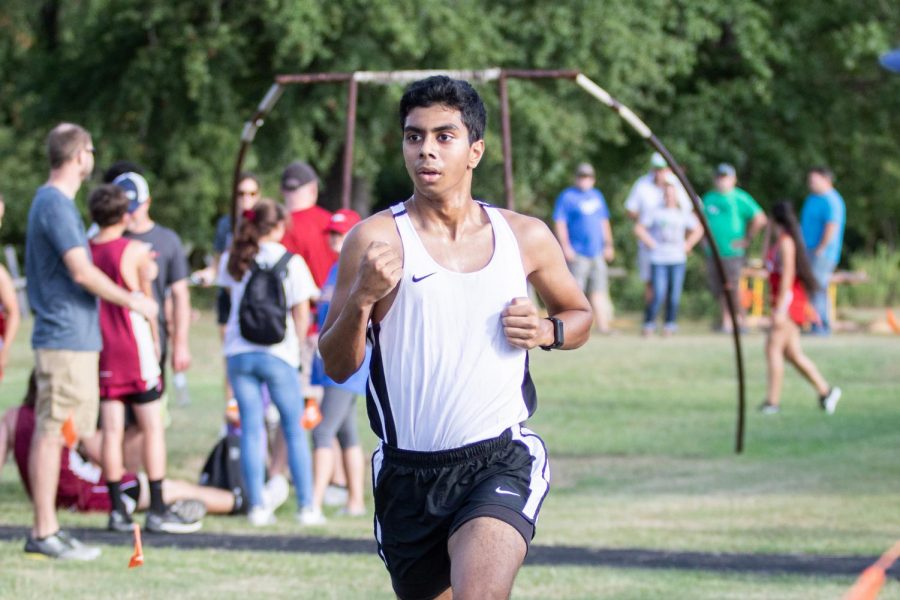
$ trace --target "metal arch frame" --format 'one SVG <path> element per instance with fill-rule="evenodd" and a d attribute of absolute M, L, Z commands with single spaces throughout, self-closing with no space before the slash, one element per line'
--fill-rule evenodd
<path fill-rule="evenodd" d="M 406 83 L 435 75 L 445 75 L 455 78 L 482 82 L 497 81 L 500 101 L 502 148 L 504 168 L 504 193 L 506 207 L 512 209 L 514 205 L 511 132 L 507 83 L 509 79 L 570 79 L 590 95 L 615 112 L 651 146 L 662 155 L 688 194 L 697 216 L 704 229 L 720 280 L 725 282 L 727 307 L 733 323 L 737 322 L 732 284 L 727 280 L 719 249 L 710 233 L 708 223 L 703 212 L 700 199 L 681 167 L 670 152 L 651 130 L 634 112 L 611 96 L 608 92 L 577 70 L 527 70 L 493 68 L 480 70 L 417 70 L 336 72 L 277 75 L 251 118 L 245 123 L 240 138 L 240 146 L 233 174 L 231 211 L 233 227 L 237 227 L 240 217 L 237 213 L 237 188 L 246 154 L 265 118 L 272 111 L 288 85 L 328 83 L 346 83 L 348 90 L 344 156 L 342 166 L 342 206 L 349 209 L 351 196 L 353 151 L 355 137 L 359 83 L 385 84 Z M 739 454 L 743 452 L 746 414 L 744 365 L 739 327 L 732 327 L 738 387 L 738 404 L 734 451 Z"/>

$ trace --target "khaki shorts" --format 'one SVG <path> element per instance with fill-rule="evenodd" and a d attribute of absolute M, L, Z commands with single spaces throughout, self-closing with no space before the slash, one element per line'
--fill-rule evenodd
<path fill-rule="evenodd" d="M 43 433 L 60 433 L 64 423 L 71 415 L 77 436 L 84 439 L 96 432 L 99 407 L 99 352 L 46 349 L 35 349 L 35 369 L 37 388 L 37 396 L 35 409 L 36 419 L 36 431 Z"/>
<path fill-rule="evenodd" d="M 580 255 L 576 255 L 575 259 L 568 264 L 571 273 L 582 291 L 588 294 L 608 291 L 608 271 L 606 262 L 602 254 L 595 257 L 589 257 Z"/>

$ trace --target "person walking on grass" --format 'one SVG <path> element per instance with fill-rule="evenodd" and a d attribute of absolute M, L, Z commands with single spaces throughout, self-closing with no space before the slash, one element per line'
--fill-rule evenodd
<path fill-rule="evenodd" d="M 83 223 L 74 202 L 77 192 L 94 168 L 94 147 L 90 134 L 77 124 L 61 123 L 50 132 L 47 143 L 50 172 L 48 181 L 38 189 L 29 210 L 26 239 L 26 268 L 28 299 L 34 315 L 32 346 L 34 350 L 37 387 L 35 410 L 36 423 L 28 465 L 34 511 L 34 524 L 24 547 L 25 553 L 60 559 L 93 560 L 100 556 L 100 549 L 85 545 L 60 528 L 55 509 L 64 428 L 76 437 L 86 438 L 95 434 L 98 418 L 99 392 L 98 354 L 102 346 L 97 298 L 134 310 L 148 319 L 157 319 L 159 307 L 153 299 L 135 295 L 116 284 L 92 263 Z"/>
<path fill-rule="evenodd" d="M 769 272 L 772 304 L 772 322 L 765 348 L 767 363 L 767 398 L 760 408 L 763 414 L 774 414 L 779 412 L 784 373 L 784 358 L 788 360 L 814 388 L 819 396 L 819 407 L 828 414 L 833 414 L 842 393 L 840 387 L 831 387 L 821 374 L 815 364 L 803 351 L 800 344 L 800 329 L 812 316 L 815 321 L 818 317 L 810 307 L 809 295 L 817 290 L 819 284 L 810 264 L 803 237 L 791 204 L 787 202 L 780 202 L 773 207 L 772 216 L 775 225 L 766 263 Z"/>
<path fill-rule="evenodd" d="M 318 290 L 303 259 L 288 252 L 280 242 L 285 232 L 288 215 L 284 208 L 270 200 L 262 200 L 243 214 L 239 228 L 229 251 L 222 256 L 218 285 L 230 289 L 231 309 L 225 331 L 224 346 L 229 380 L 238 403 L 241 426 L 241 464 L 249 502 L 248 521 L 258 526 L 274 523 L 273 506 L 265 500 L 264 487 L 266 455 L 264 414 L 261 388 L 264 383 L 280 415 L 280 423 L 287 447 L 288 462 L 297 494 L 298 510 L 297 519 L 304 525 L 320 524 L 323 520 L 321 513 L 316 514 L 312 506 L 312 468 L 307 437 L 300 420 L 305 404 L 296 370 L 300 363 L 300 342 L 308 331 L 310 299 L 318 296 Z M 271 297 L 258 298 L 259 286 L 251 285 L 254 277 L 263 277 L 263 272 L 273 275 L 282 289 L 270 289 Z M 248 325 L 252 320 L 257 326 L 270 325 L 277 328 L 281 339 L 263 338 L 257 328 Z M 283 306 L 283 313 L 268 312 L 258 303 L 261 299 L 268 306 Z M 251 292 L 246 307 L 241 305 L 249 286 Z"/>
<path fill-rule="evenodd" d="M 339 383 L 348 379 L 365 360 L 367 336 L 372 345 L 367 403 L 370 425 L 381 441 L 372 458 L 377 549 L 391 577 L 394 591 L 400 598 L 507 598 L 533 536 L 541 504 L 549 489 L 550 472 L 546 448 L 537 434 L 522 425 L 535 409 L 536 393 L 527 368 L 529 349 L 577 348 L 588 340 L 593 319 L 590 304 L 567 268 L 561 248 L 549 228 L 540 220 L 490 206 L 472 198 L 472 176 L 484 153 L 485 107 L 470 83 L 436 75 L 410 84 L 399 103 L 403 158 L 414 189 L 412 197 L 359 223 L 348 235 L 340 256 L 338 279 L 319 344 L 327 374 Z M 527 283 L 532 283 L 550 316 L 542 319 L 528 296 Z"/>
<path fill-rule="evenodd" d="M 160 398 L 162 394 L 158 324 L 117 305 L 100 300 L 100 324 L 103 346 L 100 355 L 100 384 L 103 475 L 107 482 L 111 508 L 109 512 L 108 529 L 129 534 L 133 529 L 132 519 L 123 501 L 120 489 L 125 471 L 123 451 L 127 406 L 133 410 L 143 441 L 143 462 L 147 473 L 150 502 L 145 529 L 154 533 L 190 533 L 200 529 L 201 521 L 189 521 L 166 506 L 163 496 L 163 482 L 166 471 L 166 447 Z M 135 294 L 152 297 L 152 283 L 158 272 L 148 244 L 123 237 L 130 220 L 129 201 L 125 190 L 117 185 L 107 184 L 94 189 L 89 199 L 90 216 L 100 229 L 90 243 L 93 263 L 117 284 Z M 132 173 L 131 182 L 143 182 L 143 177 Z"/>
<path fill-rule="evenodd" d="M 657 315 L 664 302 L 666 307 L 663 334 L 669 336 L 677 331 L 677 316 L 685 277 L 687 256 L 704 235 L 703 229 L 694 215 L 683 210 L 679 204 L 675 177 L 671 174 L 662 181 L 664 206 L 646 211 L 634 228 L 635 234 L 647 249 L 651 272 L 652 296 L 646 307 L 642 334 L 647 337 L 655 331 Z"/>

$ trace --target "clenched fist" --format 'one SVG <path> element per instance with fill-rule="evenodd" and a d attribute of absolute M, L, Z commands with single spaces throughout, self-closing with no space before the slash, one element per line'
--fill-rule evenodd
<path fill-rule="evenodd" d="M 365 304 L 374 304 L 389 294 L 397 285 L 402 275 L 403 269 L 403 260 L 399 253 L 389 244 L 379 241 L 370 243 L 361 260 L 354 287 L 356 292 Z"/>
<path fill-rule="evenodd" d="M 528 350 L 541 345 L 547 345 L 553 342 L 552 335 L 552 326 L 549 321 L 540 317 L 536 308 L 528 297 L 517 297 L 512 300 L 501 313 L 501 319 L 505 336 L 511 345 Z"/>

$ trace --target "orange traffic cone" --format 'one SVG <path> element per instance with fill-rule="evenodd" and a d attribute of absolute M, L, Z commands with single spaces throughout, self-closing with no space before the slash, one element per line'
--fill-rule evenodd
<path fill-rule="evenodd" d="M 141 566 L 144 564 L 144 558 L 142 550 L 142 544 L 140 526 L 138 523 L 134 523 L 133 527 L 134 535 L 134 551 L 128 566 L 129 569 Z"/>
<path fill-rule="evenodd" d="M 75 447 L 78 441 L 78 435 L 72 418 L 70 415 L 65 421 L 61 427 L 61 433 L 67 448 L 72 449 Z"/>
<path fill-rule="evenodd" d="M 876 563 L 864 570 L 854 585 L 845 596 L 845 600 L 874 600 L 878 595 L 886 579 L 886 572 L 900 556 L 900 542 L 897 542 L 894 546 L 884 553 Z"/>
<path fill-rule="evenodd" d="M 323 418 L 318 405 L 314 398 L 306 398 L 305 405 L 305 409 L 301 418 L 301 424 L 304 429 L 310 430 L 316 427 L 321 422 Z"/>

